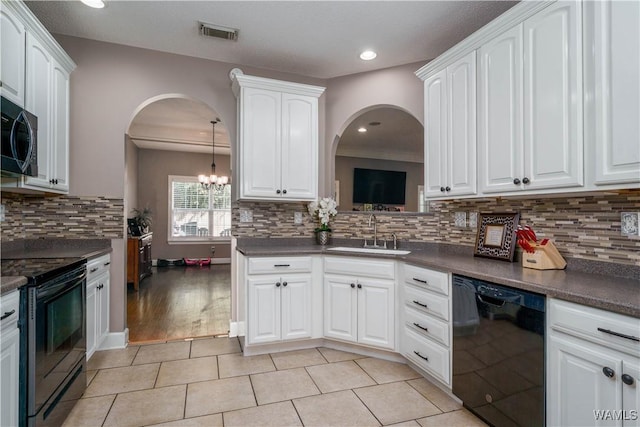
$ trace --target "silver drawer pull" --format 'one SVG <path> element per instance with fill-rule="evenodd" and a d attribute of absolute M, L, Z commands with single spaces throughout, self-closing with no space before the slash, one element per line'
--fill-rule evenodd
<path fill-rule="evenodd" d="M 415 300 L 413 300 L 413 303 L 422 307 L 427 308 L 429 307 L 425 304 Z"/>
<path fill-rule="evenodd" d="M 420 283 L 427 284 L 429 283 L 425 280 L 424 280 L 417 278 L 414 277 L 413 280 Z"/>
<path fill-rule="evenodd" d="M 597 328 L 598 331 L 612 335 L 623 338 L 638 342 L 640 342 L 640 338 L 633 336 L 620 333 L 606 329 L 601 328 Z"/>
<path fill-rule="evenodd" d="M 290 264 L 275 264 L 274 267 L 290 267 Z"/>
<path fill-rule="evenodd" d="M 0 315 L 0 320 L 3 320 L 14 314 L 17 311 L 14 309 L 8 312 L 5 312 L 1 317 Z"/>
<path fill-rule="evenodd" d="M 420 329 L 424 330 L 426 332 L 430 332 L 427 330 L 429 329 L 425 327 L 416 322 L 414 322 L 413 325 Z"/>
<path fill-rule="evenodd" d="M 420 352 L 416 351 L 414 351 L 414 354 L 428 362 L 429 361 L 428 357 L 426 357 L 420 354 Z"/>

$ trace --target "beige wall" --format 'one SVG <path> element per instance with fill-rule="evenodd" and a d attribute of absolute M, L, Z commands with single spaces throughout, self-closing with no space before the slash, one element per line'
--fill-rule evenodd
<path fill-rule="evenodd" d="M 214 258 L 230 258 L 230 243 L 218 242 L 199 244 L 168 244 L 169 199 L 168 190 L 168 175 L 195 176 L 201 173 L 209 173 L 211 166 L 211 158 L 210 154 L 175 152 L 171 151 L 140 149 L 138 159 L 138 203 L 136 207 L 150 207 L 153 213 L 153 224 L 151 228 L 154 234 L 152 249 L 152 259 L 207 258 L 211 255 L 211 245 L 216 246 Z M 229 156 L 216 155 L 216 173 L 229 175 Z"/>
<path fill-rule="evenodd" d="M 408 64 L 381 70 L 335 78 L 328 81 L 326 93 L 326 135 L 323 160 L 327 163 L 321 164 L 320 170 L 324 171 L 324 176 L 320 175 L 320 180 L 323 184 L 320 189 L 322 195 L 329 195 L 334 177 L 334 158 L 337 145 L 337 140 L 348 124 L 365 110 L 372 106 L 396 106 L 412 115 L 424 126 L 423 84 L 421 80 L 415 76 L 414 72 L 425 64 L 424 60 L 423 62 Z"/>
<path fill-rule="evenodd" d="M 405 200 L 405 210 L 408 212 L 416 212 L 418 209 L 418 186 L 423 184 L 423 163 L 414 163 L 375 159 L 336 156 L 335 161 L 335 179 L 340 181 L 340 211 L 351 211 L 353 207 L 352 199 L 353 193 L 353 168 L 377 169 L 399 171 L 403 171 L 407 172 Z M 358 208 L 362 204 L 357 204 Z"/>

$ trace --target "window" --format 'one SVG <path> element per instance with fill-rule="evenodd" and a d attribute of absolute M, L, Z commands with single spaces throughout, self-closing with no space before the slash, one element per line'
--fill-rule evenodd
<path fill-rule="evenodd" d="M 169 241 L 206 241 L 222 239 L 226 240 L 230 239 L 231 223 L 231 184 L 226 185 L 223 191 L 219 192 L 212 189 L 208 190 L 204 189 L 198 181 L 197 177 L 169 176 Z"/>

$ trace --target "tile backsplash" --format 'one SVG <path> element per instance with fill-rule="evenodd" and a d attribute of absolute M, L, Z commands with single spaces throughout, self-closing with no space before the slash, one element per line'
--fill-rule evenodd
<path fill-rule="evenodd" d="M 376 214 L 379 239 L 389 239 L 394 232 L 400 241 L 425 242 L 442 242 L 474 246 L 476 231 L 475 227 L 460 227 L 455 225 L 455 213 L 464 211 L 468 219 L 473 217 L 472 213 L 520 212 L 520 224 L 531 226 L 540 236 L 553 240 L 564 257 L 579 258 L 640 266 L 640 239 L 621 235 L 621 224 L 620 213 L 626 211 L 640 211 L 640 190 L 629 190 L 616 193 L 604 193 L 596 195 L 578 195 L 532 199 L 511 199 L 499 198 L 430 202 L 430 214 L 408 214 L 380 213 Z M 308 214 L 304 203 L 250 202 L 236 202 L 232 208 L 233 221 L 232 234 L 238 237 L 266 237 L 270 238 L 299 237 L 311 238 L 316 225 Z M 340 212 L 331 224 L 334 238 L 371 239 L 374 233 L 367 225 L 368 214 L 361 212 Z M 240 209 L 252 212 L 253 221 L 239 223 Z M 303 212 L 303 224 L 294 224 L 294 212 Z"/>
<path fill-rule="evenodd" d="M 48 197 L 36 196 L 30 196 L 8 193 L 2 193 L 2 203 L 5 207 L 5 219 L 0 225 L 0 235 L 3 242 L 29 238 L 68 238 L 79 239 L 92 238 L 113 239 L 124 238 L 124 200 L 119 198 L 55 196 Z"/>

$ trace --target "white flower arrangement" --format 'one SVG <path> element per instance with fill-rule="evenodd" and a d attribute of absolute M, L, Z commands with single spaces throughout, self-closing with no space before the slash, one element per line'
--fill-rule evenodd
<path fill-rule="evenodd" d="M 336 201 L 333 198 L 327 197 L 313 202 L 309 203 L 308 207 L 308 211 L 311 216 L 318 220 L 320 226 L 314 230 L 317 232 L 320 231 L 331 231 L 329 225 L 331 218 L 335 217 L 337 213 L 336 209 L 337 205 Z"/>

